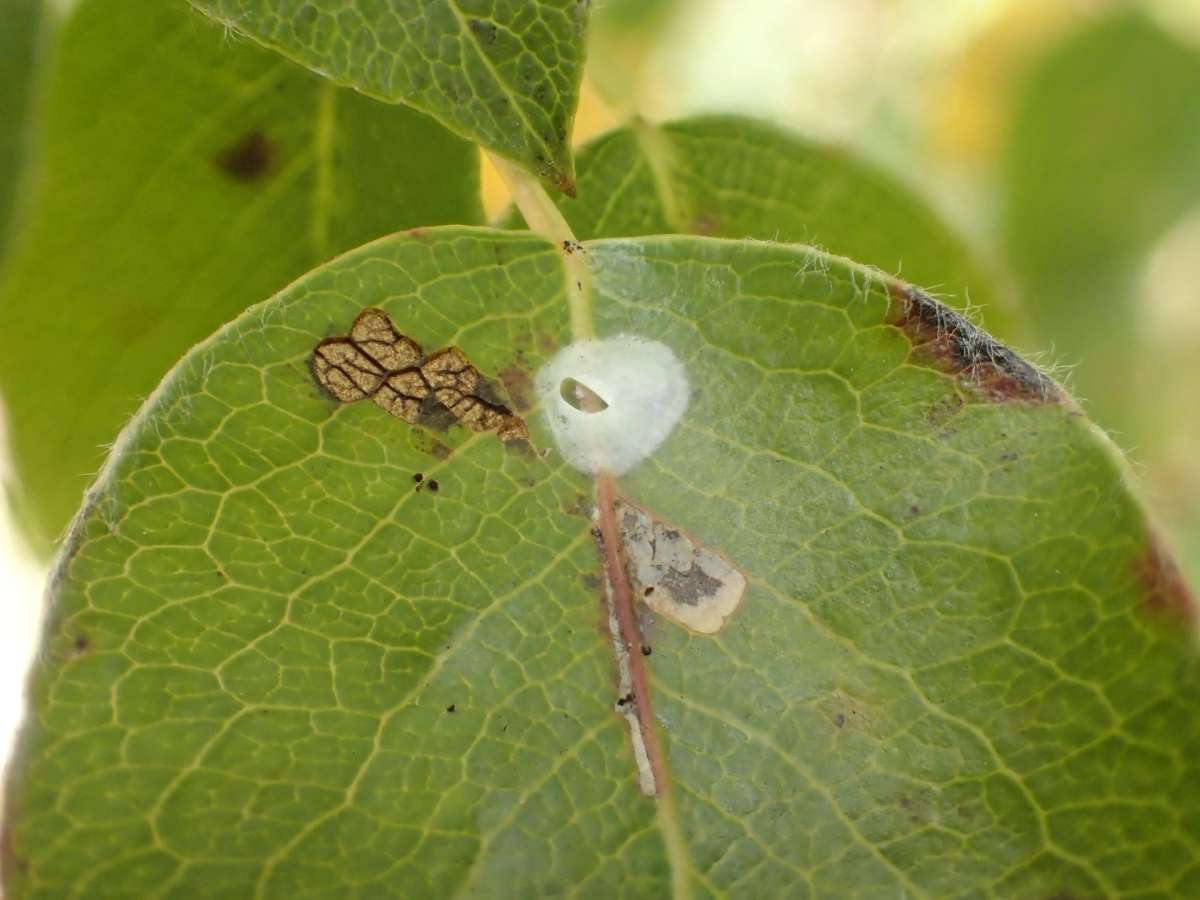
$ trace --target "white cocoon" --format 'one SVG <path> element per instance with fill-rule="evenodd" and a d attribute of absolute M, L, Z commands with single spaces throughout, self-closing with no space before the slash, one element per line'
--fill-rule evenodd
<path fill-rule="evenodd" d="M 591 474 L 602 468 L 621 475 L 654 451 L 672 431 L 688 405 L 689 392 L 685 369 L 669 347 L 659 342 L 621 334 L 612 338 L 579 341 L 564 348 L 539 372 L 535 387 L 560 452 L 571 466 Z M 562 383 L 570 378 L 588 388 L 608 404 L 606 409 L 588 413 L 571 405 L 562 397 Z"/>

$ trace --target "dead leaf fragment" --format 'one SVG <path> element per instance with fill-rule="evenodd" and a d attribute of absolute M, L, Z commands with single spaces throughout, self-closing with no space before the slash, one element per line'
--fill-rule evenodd
<path fill-rule="evenodd" d="M 618 499 L 616 506 L 617 524 L 627 569 L 634 592 L 655 612 L 696 632 L 710 635 L 719 631 L 740 603 L 745 592 L 746 582 L 744 575 L 722 556 L 692 538 L 682 531 L 655 518 L 641 509 Z"/>
<path fill-rule="evenodd" d="M 414 425 L 423 425 L 443 409 L 460 423 L 479 432 L 494 431 L 503 442 L 529 439 L 526 423 L 495 397 L 492 388 L 458 347 L 445 348 L 425 357 L 419 343 L 399 332 L 386 312 L 376 308 L 366 308 L 356 317 L 348 337 L 324 339 L 314 348 L 313 371 L 316 380 L 332 397 L 346 404 L 369 398 L 392 415 Z"/>

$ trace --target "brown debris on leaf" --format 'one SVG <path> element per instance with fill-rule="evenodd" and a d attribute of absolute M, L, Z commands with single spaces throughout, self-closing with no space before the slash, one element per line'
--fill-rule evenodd
<path fill-rule="evenodd" d="M 417 342 L 397 331 L 388 314 L 377 308 L 366 308 L 358 315 L 347 337 L 323 339 L 313 351 L 313 372 L 318 384 L 339 402 L 348 403 L 370 398 L 390 414 L 416 426 L 436 419 L 442 413 L 477 432 L 494 431 L 503 442 L 529 440 L 526 423 L 496 398 L 488 384 L 461 350 L 453 346 L 426 356 Z"/>
<path fill-rule="evenodd" d="M 719 631 L 741 602 L 746 588 L 745 576 L 723 557 L 676 528 L 654 518 L 644 510 L 619 500 L 616 504 L 617 526 L 627 569 L 635 596 L 657 613 L 696 632 L 710 635 Z"/>

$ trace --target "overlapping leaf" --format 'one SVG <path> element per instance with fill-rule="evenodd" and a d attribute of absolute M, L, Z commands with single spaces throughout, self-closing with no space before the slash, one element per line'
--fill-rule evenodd
<path fill-rule="evenodd" d="M 138 0 L 84 0 L 64 27 L 50 77 L 37 190 L 0 291 L 0 314 L 9 326 L 0 331 L 0 382 L 10 423 L 15 465 L 34 536 L 43 545 L 60 534 L 121 425 L 182 353 L 250 305 L 336 253 L 396 229 L 422 223 L 474 223 L 480 218 L 475 150 L 421 115 L 337 89 L 266 51 L 234 41 L 179 3 L 146 5 Z"/>
<path fill-rule="evenodd" d="M 200 345 L 165 381 L 120 440 L 59 561 L 46 642 L 7 810 L 6 879 L 10 896 L 484 896 L 725 896 L 1096 896 L 1143 891 L 1184 897 L 1200 889 L 1200 712 L 1188 624 L 1186 598 L 1152 539 L 1111 448 L 1050 382 L 943 308 L 844 260 L 799 247 L 684 237 L 603 240 L 587 244 L 598 333 L 639 335 L 669 345 L 686 366 L 693 399 L 677 430 L 623 483 L 626 494 L 722 553 L 750 579 L 747 598 L 717 635 L 692 634 L 669 622 L 646 623 L 657 723 L 666 745 L 675 815 L 639 793 L 603 620 L 587 478 L 562 465 L 528 390 L 529 378 L 568 334 L 561 249 L 526 234 L 449 227 L 382 239 L 321 268 Z M 375 305 L 424 348 L 457 345 L 531 424 L 530 450 L 455 425 L 440 433 L 403 422 L 371 403 L 340 404 L 319 390 L 308 368 L 315 345 Z"/>
<path fill-rule="evenodd" d="M 451 129 L 515 161 L 570 194 L 575 189 L 569 137 L 582 79 L 588 0 L 307 0 L 191 0 L 192 4 L 228 26 L 250 36 L 331 79 L 387 101 L 405 103 L 432 114 Z"/>

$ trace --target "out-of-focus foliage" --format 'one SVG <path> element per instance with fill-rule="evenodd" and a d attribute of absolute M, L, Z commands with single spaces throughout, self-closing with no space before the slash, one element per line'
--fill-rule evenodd
<path fill-rule="evenodd" d="M 1136 373 L 1144 346 L 1138 279 L 1151 249 L 1169 227 L 1200 199 L 1200 51 L 1169 35 L 1145 16 L 1130 14 L 1104 19 L 1069 36 L 1039 61 L 1020 87 L 1006 141 L 1000 187 L 1004 247 L 1024 293 L 1027 310 L 1043 341 L 1054 348 L 1057 357 L 1074 368 L 1074 386 L 1101 422 L 1141 444 L 1154 436 L 1153 408 L 1145 406 Z"/>
<path fill-rule="evenodd" d="M 44 18 L 44 4 L 39 0 L 0 0 L 0 254 L 5 247 L 25 160 L 28 143 L 28 127 L 36 70 L 36 62 Z"/>
<path fill-rule="evenodd" d="M 8 412 L 18 500 L 39 550 L 60 534 L 119 429 L 182 353 L 247 306 L 333 255 L 398 228 L 441 223 L 475 223 L 480 217 L 474 148 L 420 113 L 336 87 L 244 39 L 234 40 L 179 2 L 146 7 L 142 0 L 84 0 L 64 22 L 46 79 L 39 173 L 10 262 L 0 277 L 0 316 L 9 326 L 0 333 L 0 384 Z"/>

